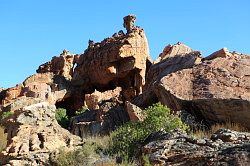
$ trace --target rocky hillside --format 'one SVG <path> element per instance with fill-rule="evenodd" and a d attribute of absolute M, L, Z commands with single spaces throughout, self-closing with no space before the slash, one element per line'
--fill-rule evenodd
<path fill-rule="evenodd" d="M 7 89 L 0 89 L 0 108 L 1 124 L 5 129 L 8 141 L 7 146 L 0 156 L 1 164 L 20 165 L 45 165 L 52 155 L 62 147 L 72 150 L 83 144 L 82 139 L 95 135 L 106 135 L 128 121 L 143 121 L 142 109 L 155 103 L 160 102 L 170 108 L 174 114 L 179 114 L 184 110 L 208 126 L 228 121 L 239 124 L 250 130 L 250 56 L 235 52 L 231 52 L 224 48 L 206 57 L 179 42 L 173 45 L 167 45 L 157 60 L 152 61 L 149 54 L 149 48 L 146 36 L 143 29 L 134 25 L 136 19 L 135 15 L 129 15 L 124 18 L 124 27 L 127 32 L 120 31 L 100 42 L 89 41 L 87 49 L 81 54 L 71 54 L 66 50 L 50 61 L 39 66 L 35 74 L 25 79 L 22 83 Z M 165 133 L 159 135 L 155 138 L 149 139 L 142 149 L 143 153 L 148 154 L 151 164 L 170 165 L 214 165 L 221 163 L 241 165 L 250 161 L 249 133 L 237 133 L 225 130 L 220 130 L 209 140 L 195 140 L 180 132 L 175 132 L 169 135 Z M 67 115 L 71 120 L 67 130 L 61 127 L 55 119 L 56 108 L 67 108 Z M 76 111 L 85 107 L 88 111 L 78 115 Z"/>

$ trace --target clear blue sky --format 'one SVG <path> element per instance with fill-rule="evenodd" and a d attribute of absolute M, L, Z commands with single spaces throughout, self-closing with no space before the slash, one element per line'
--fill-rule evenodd
<path fill-rule="evenodd" d="M 137 24 L 145 29 L 149 41 L 151 57 L 155 59 L 167 44 L 172 44 L 181 41 L 195 50 L 199 50 L 206 56 L 215 51 L 223 47 L 227 47 L 232 50 L 250 54 L 250 0 L 174 0 L 170 1 L 164 0 L 85 0 L 0 0 L 0 87 L 10 87 L 22 82 L 26 77 L 34 73 L 40 64 L 50 60 L 53 56 L 57 55 L 65 48 L 74 53 L 81 53 L 86 49 L 88 39 L 99 41 L 122 29 L 123 16 L 129 14 L 133 14 L 137 15 Z"/>

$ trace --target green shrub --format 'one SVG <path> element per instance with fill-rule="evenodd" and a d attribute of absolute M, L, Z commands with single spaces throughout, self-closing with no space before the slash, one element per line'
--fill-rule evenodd
<path fill-rule="evenodd" d="M 178 116 L 174 115 L 171 114 L 169 109 L 166 107 L 158 103 L 151 106 L 144 110 L 145 116 L 145 120 L 142 122 L 133 122 L 135 123 L 130 122 L 122 126 L 110 134 L 112 139 L 110 150 L 109 148 L 111 154 L 119 154 L 124 156 L 128 156 L 130 160 L 131 159 L 135 156 L 139 147 L 138 147 L 151 133 L 156 132 L 162 129 L 166 130 L 164 131 L 169 131 L 174 129 L 179 128 L 183 130 L 187 130 L 188 126 L 184 124 Z"/>
<path fill-rule="evenodd" d="M 83 106 L 83 107 L 76 111 L 75 114 L 76 116 L 81 114 L 87 111 L 88 109 L 88 108 Z"/>
<path fill-rule="evenodd" d="M 67 114 L 67 110 L 62 108 L 58 108 L 56 111 L 55 117 L 59 125 L 60 125 L 64 128 L 67 128 L 69 124 L 69 118 Z"/>
<path fill-rule="evenodd" d="M 3 112 L 1 116 L 1 119 L 4 119 L 9 117 L 14 114 L 12 113 L 14 112 L 7 111 L 9 112 Z"/>

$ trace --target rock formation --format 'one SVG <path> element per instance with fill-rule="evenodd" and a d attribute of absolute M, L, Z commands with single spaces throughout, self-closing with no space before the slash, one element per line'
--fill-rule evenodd
<path fill-rule="evenodd" d="M 206 120 L 211 122 L 221 122 L 230 121 L 240 123 L 246 127 L 250 126 L 249 120 L 250 118 L 249 110 L 250 106 L 250 78 L 249 74 L 250 68 L 250 59 L 248 56 L 230 53 L 233 55 L 222 58 L 214 54 L 217 58 L 210 60 L 206 60 L 202 63 L 195 65 L 191 68 L 178 71 L 169 75 L 164 76 L 155 86 L 155 92 L 159 100 L 170 107 L 174 110 L 179 110 L 184 109 L 197 115 L 201 115 Z"/>
<path fill-rule="evenodd" d="M 51 72 L 56 75 L 60 75 L 65 77 L 67 79 L 71 79 L 73 75 L 73 70 L 74 66 L 77 62 L 79 57 L 78 55 L 70 54 L 69 51 L 65 50 L 63 50 L 59 57 L 53 57 L 52 60 L 44 64 L 40 65 L 38 69 L 37 68 L 37 73 L 46 73 Z"/>
<path fill-rule="evenodd" d="M 185 45 L 179 42 L 178 43 L 174 45 L 170 45 L 166 46 L 162 53 L 161 52 L 160 56 L 149 69 L 146 76 L 147 80 L 144 88 L 143 89 L 143 94 L 138 97 L 133 101 L 136 105 L 144 107 L 146 107 L 158 101 L 157 97 L 154 91 L 155 91 L 155 86 L 161 79 L 163 77 L 170 74 L 183 69 L 190 68 L 196 64 L 200 63 L 201 59 L 201 53 L 197 51 L 193 51 L 192 49 Z"/>
<path fill-rule="evenodd" d="M 88 47 L 88 48 L 80 57 L 74 72 L 72 82 L 74 86 L 80 87 L 84 93 L 92 93 L 95 89 L 101 92 L 114 89 L 116 87 L 121 87 L 123 95 L 124 100 L 130 100 L 137 95 L 141 93 L 143 85 L 145 84 L 145 78 L 147 63 L 149 60 L 149 52 L 147 40 L 145 35 L 143 29 L 137 27 L 132 29 L 128 34 L 119 33 L 110 38 L 108 38 L 99 43 L 95 43 Z M 123 23 L 127 25 L 129 23 Z"/>
<path fill-rule="evenodd" d="M 128 114 L 122 105 L 117 102 L 111 101 L 102 101 L 104 102 L 99 105 L 99 110 L 89 110 L 78 116 L 73 117 L 71 121 L 70 128 L 71 133 L 72 133 L 81 137 L 81 138 L 85 138 L 89 136 L 95 136 L 106 135 L 117 128 L 130 120 Z"/>
<path fill-rule="evenodd" d="M 128 33 L 132 32 L 135 27 L 134 25 L 136 18 L 136 16 L 134 15 L 130 15 L 126 16 L 122 19 L 124 20 L 123 27 L 126 28 L 127 32 Z"/>
<path fill-rule="evenodd" d="M 51 155 L 61 147 L 73 149 L 81 143 L 81 139 L 89 136 L 106 134 L 129 121 L 143 121 L 144 115 L 140 107 L 146 107 L 159 101 L 172 109 L 175 113 L 182 112 L 191 113 L 195 120 L 200 119 L 210 123 L 229 121 L 239 123 L 249 128 L 250 124 L 250 57 L 234 52 L 230 52 L 224 48 L 204 58 L 199 51 L 194 51 L 189 47 L 179 42 L 173 45 L 167 45 L 156 61 L 152 63 L 150 59 L 147 39 L 143 29 L 134 25 L 136 18 L 133 14 L 123 18 L 124 22 L 123 26 L 127 30 L 126 34 L 120 31 L 100 42 L 89 41 L 87 49 L 81 54 L 71 54 L 66 49 L 57 57 L 53 57 L 51 61 L 44 63 L 37 69 L 37 73 L 29 77 L 22 83 L 7 89 L 0 89 L 0 124 L 5 126 L 8 137 L 7 147 L 0 156 L 2 164 L 9 163 L 13 165 L 46 165 Z M 149 140 L 143 148 L 143 154 L 150 154 L 150 162 L 170 165 L 180 164 L 195 165 L 199 162 L 216 164 L 249 162 L 249 138 L 249 134 L 220 130 L 213 136 L 212 140 L 193 139 L 185 134 L 178 132 L 168 134 L 158 135 L 160 140 Z M 55 108 L 66 108 L 68 116 L 72 118 L 69 128 L 70 133 L 58 125 L 55 119 Z M 75 116 L 78 109 L 85 106 L 89 109 Z M 236 144 L 242 149 L 241 153 Z M 194 151 L 191 155 L 190 150 Z"/>
<path fill-rule="evenodd" d="M 40 102 L 40 103 L 28 105 L 20 109 L 16 110 L 12 116 L 4 118 L 1 122 L 2 125 L 4 125 L 7 132 L 8 140 L 8 144 L 6 149 L 1 153 L 0 158 L 1 164 L 10 164 L 14 166 L 27 165 L 49 165 L 48 161 L 52 152 L 61 148 L 67 148 L 71 149 L 81 144 L 81 139 L 78 137 L 71 134 L 66 130 L 59 126 L 55 118 L 55 106 L 45 102 Z"/>
<path fill-rule="evenodd" d="M 144 120 L 144 116 L 143 112 L 140 108 L 133 104 L 127 101 L 125 103 L 125 109 L 129 116 L 130 121 L 135 122 L 139 121 L 143 121 Z"/>
<path fill-rule="evenodd" d="M 198 165 L 209 165 L 213 166 L 222 165 L 232 165 L 237 166 L 248 165 L 250 162 L 250 133 L 242 133 L 224 129 L 220 129 L 212 135 L 211 139 L 206 138 L 202 139 L 195 138 L 187 135 L 187 134 L 177 130 L 169 133 L 161 132 L 151 134 L 146 140 L 144 145 L 142 151 L 144 155 L 149 155 L 149 159 L 152 165 L 170 165 L 174 166 L 181 165 L 189 166 Z"/>
<path fill-rule="evenodd" d="M 104 92 L 100 92 L 96 90 L 94 90 L 96 91 L 90 94 L 85 94 L 85 103 L 87 108 L 91 110 L 98 109 L 99 109 L 99 104 L 104 101 L 111 100 L 121 100 L 120 97 L 121 97 L 121 93 L 122 89 L 119 87 L 115 88 L 117 89 L 112 90 L 108 90 Z"/>

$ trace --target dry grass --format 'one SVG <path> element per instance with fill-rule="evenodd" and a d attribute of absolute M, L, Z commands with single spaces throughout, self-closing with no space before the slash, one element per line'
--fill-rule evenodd
<path fill-rule="evenodd" d="M 0 152 L 6 147 L 7 143 L 7 134 L 4 133 L 4 128 L 0 126 Z"/>
<path fill-rule="evenodd" d="M 106 136 L 94 136 L 86 138 L 84 141 L 88 143 L 95 143 L 99 148 L 106 149 L 110 146 L 111 141 L 111 137 L 108 135 Z"/>
<path fill-rule="evenodd" d="M 106 150 L 107 150 L 110 145 L 111 138 L 112 137 L 108 136 L 99 137 L 101 136 L 96 136 L 94 137 L 89 137 L 84 140 L 84 144 L 81 148 L 74 151 L 66 151 L 63 149 L 61 149 L 59 154 L 56 157 L 56 158 L 51 161 L 52 165 L 61 166 L 69 166 L 67 165 L 74 166 L 83 166 L 81 165 L 88 166 L 92 165 L 99 166 L 115 166 L 117 165 L 115 157 L 111 156 L 108 156 L 108 154 L 104 155 L 105 151 Z M 123 161 L 123 162 L 118 165 L 120 166 L 135 166 L 137 165 L 133 162 Z"/>
<path fill-rule="evenodd" d="M 248 132 L 249 130 L 239 124 L 230 122 L 225 122 L 227 123 L 219 124 L 212 125 L 210 129 L 208 130 L 203 129 L 205 130 L 203 130 L 201 129 L 194 132 L 193 131 L 193 135 L 197 138 L 211 138 L 211 135 L 217 131 L 218 129 L 223 128 L 224 128 L 240 132 Z"/>

